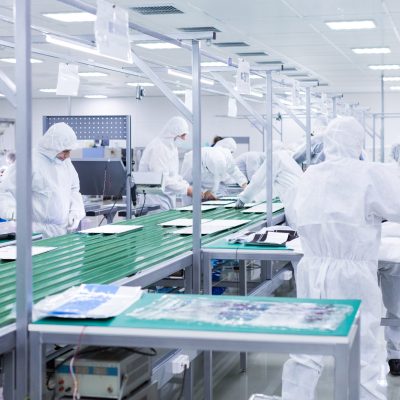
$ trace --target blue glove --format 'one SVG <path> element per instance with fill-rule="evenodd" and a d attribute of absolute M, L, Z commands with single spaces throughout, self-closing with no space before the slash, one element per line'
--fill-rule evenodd
<path fill-rule="evenodd" d="M 235 204 L 235 209 L 240 209 L 244 208 L 244 203 L 239 199 L 238 198 Z"/>

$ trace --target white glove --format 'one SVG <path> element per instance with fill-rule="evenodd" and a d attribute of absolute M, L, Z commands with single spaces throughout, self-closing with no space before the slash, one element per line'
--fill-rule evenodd
<path fill-rule="evenodd" d="M 71 231 L 76 231 L 77 227 L 78 228 L 80 221 L 76 214 L 72 213 L 70 213 L 68 219 L 68 230 Z"/>
<path fill-rule="evenodd" d="M 238 198 L 235 204 L 235 209 L 240 209 L 244 208 L 244 203 L 239 199 Z"/>

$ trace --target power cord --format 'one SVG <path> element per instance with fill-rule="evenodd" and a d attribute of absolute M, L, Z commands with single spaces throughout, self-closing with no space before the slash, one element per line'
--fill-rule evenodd
<path fill-rule="evenodd" d="M 185 381 L 188 367 L 185 365 L 183 373 L 181 389 L 177 398 L 177 400 L 181 400 L 183 396 L 184 393 Z"/>
<path fill-rule="evenodd" d="M 141 216 L 143 212 L 146 201 L 146 193 L 144 189 L 143 191 L 143 197 L 144 195 L 143 203 L 141 209 L 141 210 L 138 216 Z"/>

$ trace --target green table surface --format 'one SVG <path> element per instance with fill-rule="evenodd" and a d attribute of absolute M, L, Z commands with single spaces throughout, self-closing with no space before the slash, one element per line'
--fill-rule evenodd
<path fill-rule="evenodd" d="M 250 245 L 241 243 L 235 244 L 228 243 L 227 239 L 228 235 L 224 238 L 221 238 L 214 241 L 203 246 L 206 249 L 241 250 L 253 250 L 257 251 L 262 250 L 266 250 L 293 251 L 290 249 L 285 246 L 277 246 L 255 245 Z"/>
<path fill-rule="evenodd" d="M 172 330 L 186 330 L 245 333 L 257 333 L 301 335 L 334 336 L 348 336 L 361 303 L 359 300 L 306 299 L 286 298 L 247 297 L 237 296 L 217 296 L 195 295 L 174 295 L 150 294 L 146 293 L 136 303 L 123 313 L 114 318 L 97 320 L 89 319 L 78 319 L 46 318 L 36 321 L 36 325 L 81 326 L 124 328 L 157 329 Z M 237 326 L 215 324 L 192 321 L 179 321 L 171 319 L 153 320 L 148 320 L 136 318 L 128 315 L 134 310 L 146 306 L 151 305 L 163 296 L 171 297 L 182 296 L 189 298 L 202 297 L 216 303 L 228 300 L 236 300 L 241 303 L 268 302 L 297 303 L 329 304 L 346 305 L 352 307 L 352 312 L 348 314 L 336 330 L 321 330 L 313 328 L 309 329 L 286 329 L 282 327 L 276 328 L 260 327 L 247 325 Z"/>
<path fill-rule="evenodd" d="M 55 246 L 56 250 L 33 257 L 33 292 L 35 302 L 45 297 L 65 290 L 72 286 L 87 283 L 108 284 L 178 256 L 192 249 L 192 236 L 182 236 L 171 233 L 177 228 L 163 228 L 157 224 L 178 218 L 191 218 L 192 212 L 171 210 L 155 214 L 151 214 L 130 220 L 117 223 L 122 225 L 129 224 L 145 226 L 142 230 L 120 235 L 105 236 L 101 235 L 87 235 L 76 233 L 43 240 L 35 242 L 35 246 Z M 16 284 L 15 262 L 0 262 L 0 327 L 16 321 L 14 316 Z M 229 230 L 229 233 L 237 231 L 253 223 L 260 222 L 265 218 L 265 214 L 244 214 L 238 210 L 219 207 L 215 210 L 204 212 L 202 218 L 219 219 L 248 219 L 250 223 Z M 218 238 L 226 235 L 227 231 L 201 237 L 203 245 Z"/>

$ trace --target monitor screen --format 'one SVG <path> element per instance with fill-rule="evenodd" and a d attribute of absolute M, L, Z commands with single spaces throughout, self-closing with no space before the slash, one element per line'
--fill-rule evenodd
<path fill-rule="evenodd" d="M 85 160 L 71 160 L 78 174 L 80 181 L 80 191 L 82 195 L 121 196 L 125 190 L 126 180 L 126 171 L 120 159 L 101 160 L 97 159 L 89 159 Z"/>

